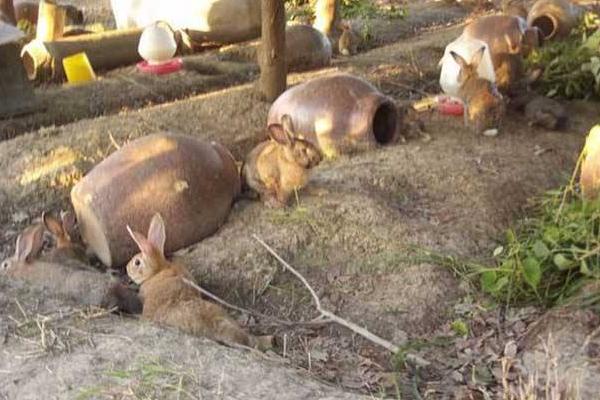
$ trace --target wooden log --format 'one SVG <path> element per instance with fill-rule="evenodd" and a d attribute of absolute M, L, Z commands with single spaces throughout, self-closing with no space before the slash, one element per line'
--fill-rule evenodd
<path fill-rule="evenodd" d="M 52 0 L 41 0 L 39 4 L 36 34 L 36 40 L 43 41 L 43 42 L 55 40 L 63 36 L 66 16 L 66 10 L 58 5 Z"/>
<path fill-rule="evenodd" d="M 339 36 L 340 12 L 340 4 L 339 0 L 316 0 L 315 7 L 315 21 L 313 25 L 314 27 L 329 37 Z"/>
<path fill-rule="evenodd" d="M 0 100 L 0 118 L 12 117 L 34 111 L 37 105 L 35 101 L 34 93 L 30 83 L 27 79 L 19 55 L 19 44 L 12 42 L 10 43 L 0 43 Z"/>
<path fill-rule="evenodd" d="M 0 20 L 4 20 L 4 21 L 13 25 L 16 25 L 16 21 L 15 12 L 13 4 L 13 0 L 0 0 Z"/>
<path fill-rule="evenodd" d="M 59 81 L 65 78 L 62 62 L 63 58 L 82 52 L 86 53 L 94 70 L 104 70 L 132 64 L 142 59 L 136 51 L 142 30 L 137 28 L 128 30 L 120 30 L 66 37 L 54 41 L 46 42 L 35 40 L 23 47 L 21 55 L 29 79 L 43 81 L 52 80 Z"/>
<path fill-rule="evenodd" d="M 261 91 L 266 100 L 270 102 L 274 101 L 279 95 L 285 91 L 287 84 L 287 75 L 285 53 L 285 10 L 283 0 L 262 0 L 262 44 L 260 54 L 260 67 L 261 71 L 260 82 Z"/>

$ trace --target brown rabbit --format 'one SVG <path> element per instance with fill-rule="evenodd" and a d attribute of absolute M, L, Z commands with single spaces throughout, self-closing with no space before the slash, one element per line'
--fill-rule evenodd
<path fill-rule="evenodd" d="M 449 52 L 460 67 L 460 71 L 458 77 L 458 82 L 460 86 L 459 95 L 465 105 L 465 125 L 471 125 L 473 130 L 478 134 L 495 135 L 499 127 L 505 112 L 505 105 L 503 99 L 493 83 L 480 77 L 477 72 L 477 69 L 486 49 L 483 45 L 473 56 L 471 62 L 467 63 L 463 57 L 453 51 Z"/>
<path fill-rule="evenodd" d="M 51 233 L 55 243 L 55 247 L 44 259 L 48 261 L 60 262 L 70 260 L 76 260 L 86 264 L 89 262 L 85 249 L 83 246 L 73 241 L 72 236 L 75 230 L 76 222 L 74 214 L 68 211 L 67 212 L 61 211 L 61 218 L 60 220 L 45 211 L 42 215 L 42 221 L 47 230 Z"/>
<path fill-rule="evenodd" d="M 528 12 L 523 0 L 501 0 L 501 7 L 502 13 L 506 15 L 517 16 L 523 18 L 527 18 Z"/>
<path fill-rule="evenodd" d="M 109 275 L 100 272 L 70 267 L 62 263 L 51 262 L 38 259 L 43 245 L 43 237 L 44 227 L 40 224 L 26 228 L 17 239 L 15 254 L 0 264 L 0 274 L 11 278 L 25 281 L 49 294 L 72 299 L 84 305 L 102 306 L 109 308 L 116 306 L 118 310 L 132 314 L 141 312 L 141 303 L 134 292 L 129 290 L 118 283 Z"/>
<path fill-rule="evenodd" d="M 312 143 L 295 137 L 293 124 L 290 116 L 286 114 L 282 118 L 282 124 L 271 124 L 268 128 L 271 139 L 261 143 L 250 152 L 242 168 L 242 180 L 246 186 L 258 193 L 265 204 L 271 207 L 284 207 L 293 193 L 307 184 L 309 177 L 309 170 L 318 165 L 322 159 L 321 153 Z"/>
<path fill-rule="evenodd" d="M 140 285 L 140 294 L 143 304 L 142 317 L 159 324 L 175 327 L 189 334 L 206 337 L 223 342 L 237 343 L 248 346 L 269 347 L 265 342 L 272 342 L 272 337 L 254 337 L 245 332 L 219 305 L 203 300 L 199 293 L 184 280 L 193 280 L 192 276 L 183 266 L 167 261 L 164 255 L 164 245 L 166 240 L 164 223 L 160 214 L 155 214 L 150 224 L 147 237 L 133 231 L 127 226 L 128 231 L 142 252 L 133 257 L 127 265 L 127 273 L 134 282 Z"/>
<path fill-rule="evenodd" d="M 509 103 L 510 109 L 519 112 L 524 113 L 529 126 L 537 126 L 552 130 L 561 130 L 565 129 L 568 123 L 568 115 L 564 105 L 556 100 L 538 94 L 534 92 L 525 92 L 519 96 L 511 99 Z"/>
<path fill-rule="evenodd" d="M 348 23 L 342 23 L 340 25 L 342 33 L 339 39 L 338 44 L 338 49 L 339 53 L 345 56 L 349 56 L 357 53 L 358 50 L 359 38 L 352 28 Z"/>
<path fill-rule="evenodd" d="M 556 100 L 543 96 L 534 96 L 526 105 L 524 109 L 526 117 L 530 126 L 538 126 L 552 130 L 561 130 L 566 127 L 568 118 L 566 110 L 564 106 Z"/>

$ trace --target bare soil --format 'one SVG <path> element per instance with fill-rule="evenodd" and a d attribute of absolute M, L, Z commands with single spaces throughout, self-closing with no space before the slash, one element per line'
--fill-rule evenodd
<path fill-rule="evenodd" d="M 474 398 L 497 391 L 502 382 L 499 361 L 507 343 L 525 336 L 530 326 L 546 337 L 553 325 L 538 319 L 539 309 L 497 310 L 460 277 L 430 257 L 431 253 L 488 261 L 504 230 L 528 212 L 529 199 L 567 182 L 589 128 L 597 121 L 598 103 L 572 102 L 567 104 L 571 118 L 567 131 L 555 132 L 529 127 L 521 114 L 509 114 L 498 138 L 477 137 L 462 126 L 462 119 L 429 112 L 419 115 L 430 140 L 406 130 L 407 141 L 325 162 L 315 170 L 309 185 L 288 210 L 269 210 L 256 201 L 238 200 L 224 226 L 215 235 L 174 255 L 189 267 L 200 284 L 231 303 L 289 321 L 309 321 L 317 316 L 307 291 L 252 238 L 257 234 L 297 268 L 315 288 L 325 307 L 431 362 L 424 368 L 404 367 L 402 355 L 395 357 L 345 329 L 332 325 L 299 324 L 284 326 L 240 314 L 239 319 L 254 332 L 276 334 L 281 342 L 275 352 L 265 355 L 225 347 L 132 319 L 70 311 L 77 305 L 55 300 L 10 282 L 0 282 L 0 398 L 39 398 L 39 392 L 58 398 L 330 398 L 361 398 L 359 392 L 377 398 Z M 131 107 L 120 112 L 100 101 L 101 117 L 81 111 L 77 121 L 58 126 L 40 117 L 41 128 L 0 143 L 0 259 L 12 252 L 17 233 L 45 210 L 68 207 L 69 190 L 78 179 L 124 142 L 161 130 L 172 130 L 225 144 L 239 160 L 263 137 L 269 105 L 261 101 L 252 82 L 157 105 Z M 401 104 L 418 97 L 418 92 L 437 93 L 437 65 L 445 45 L 461 31 L 459 25 L 421 31 L 402 40 L 384 39 L 386 44 L 353 57 L 335 60 L 333 68 L 289 76 L 291 85 L 316 76 L 344 71 L 364 77 Z M 597 347 L 597 318 L 584 323 L 575 341 L 588 349 Z M 471 330 L 468 339 L 460 338 L 450 327 L 455 320 L 465 320 Z M 520 343 L 518 355 L 540 348 L 535 335 Z M 441 21 L 457 7 L 434 2 L 432 6 Z M 177 99 L 178 86 L 165 85 Z M 120 71 L 105 80 L 119 82 Z M 83 110 L 92 102 L 77 105 L 73 110 Z M 542 368 L 527 360 L 530 370 Z"/>

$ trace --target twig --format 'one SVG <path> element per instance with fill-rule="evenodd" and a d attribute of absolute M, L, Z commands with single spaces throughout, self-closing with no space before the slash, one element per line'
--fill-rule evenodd
<path fill-rule="evenodd" d="M 399 352 L 400 348 L 384 339 L 373 334 L 367 330 L 328 311 L 322 308 L 320 300 L 313 289 L 303 276 L 284 260 L 268 245 L 256 235 L 253 235 L 254 239 L 256 240 L 291 273 L 295 275 L 304 285 L 308 289 L 312 296 L 317 309 L 321 315 L 353 331 L 374 343 L 383 347 L 393 353 Z"/>
<path fill-rule="evenodd" d="M 564 189 L 562 199 L 556 214 L 555 223 L 558 223 L 567 198 L 568 193 L 573 191 L 573 185 L 582 162 L 583 162 L 585 150 L 585 146 L 583 151 L 581 151 L 570 179 L 568 186 Z"/>
<path fill-rule="evenodd" d="M 29 319 L 29 317 L 20 303 L 18 299 L 15 298 L 14 300 L 20 311 L 26 320 L 27 322 Z"/>
<path fill-rule="evenodd" d="M 111 132 L 109 130 L 108 135 L 112 145 L 118 150 L 121 148 L 121 145 L 118 144 L 115 139 Z"/>
<path fill-rule="evenodd" d="M 415 92 L 425 97 L 429 97 L 433 95 L 432 94 L 425 91 L 403 83 L 390 81 L 388 80 L 384 80 L 385 83 L 394 86 L 407 90 Z"/>
<path fill-rule="evenodd" d="M 586 337 L 583 344 L 580 349 L 580 354 L 583 354 L 586 350 L 592 339 L 600 333 L 600 326 L 596 328 L 588 335 Z"/>
<path fill-rule="evenodd" d="M 419 381 L 418 370 L 416 367 L 413 372 L 412 383 L 412 392 L 415 399 L 419 400 L 423 400 L 423 398 L 420 393 L 418 385 Z"/>
<path fill-rule="evenodd" d="M 333 322 L 321 319 L 316 319 L 311 321 L 303 322 L 297 322 L 281 320 L 255 311 L 245 309 L 234 305 L 229 303 L 208 291 L 199 286 L 192 281 L 186 278 L 182 278 L 183 282 L 187 284 L 196 290 L 200 293 L 208 297 L 222 305 L 226 307 L 242 313 L 252 315 L 258 318 L 261 318 L 275 322 L 276 324 L 289 326 L 306 325 L 314 325 L 325 324 L 331 322 Z"/>

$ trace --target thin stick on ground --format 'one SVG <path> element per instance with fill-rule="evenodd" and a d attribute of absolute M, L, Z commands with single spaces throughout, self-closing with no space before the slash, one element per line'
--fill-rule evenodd
<path fill-rule="evenodd" d="M 108 135 L 112 145 L 114 146 L 116 150 L 119 150 L 121 147 L 122 146 L 118 144 L 115 139 L 111 132 L 109 130 Z"/>
<path fill-rule="evenodd" d="M 184 282 L 200 293 L 206 296 L 227 308 L 256 317 L 272 321 L 277 324 L 286 326 L 309 325 L 319 325 L 332 322 L 318 318 L 311 321 L 297 322 L 281 320 L 258 312 L 246 309 L 231 304 L 208 291 L 187 278 L 182 278 Z"/>
<path fill-rule="evenodd" d="M 258 241 L 261 245 L 289 271 L 299 279 L 309 291 L 315 303 L 318 312 L 323 316 L 341 325 L 362 336 L 366 339 L 382 347 L 395 354 L 401 351 L 399 347 L 359 326 L 336 315 L 329 311 L 322 308 L 320 300 L 316 293 L 304 277 L 288 263 L 284 260 L 268 245 L 256 235 L 253 235 L 254 239 Z M 416 365 L 423 366 L 429 365 L 429 362 L 415 355 L 406 354 L 406 359 Z"/>
<path fill-rule="evenodd" d="M 584 158 L 585 148 L 581 152 L 578 158 L 570 179 L 568 185 L 564 190 L 562 196 L 561 202 L 557 211 L 555 221 L 557 224 L 561 216 L 562 211 L 566 202 L 568 194 L 573 192 L 574 188 L 575 180 L 576 178 Z"/>
<path fill-rule="evenodd" d="M 433 95 L 432 94 L 420 89 L 410 85 L 399 82 L 396 82 L 388 80 L 384 80 L 383 83 L 391 85 L 403 89 L 410 91 L 412 91 L 425 97 L 430 97 Z"/>

